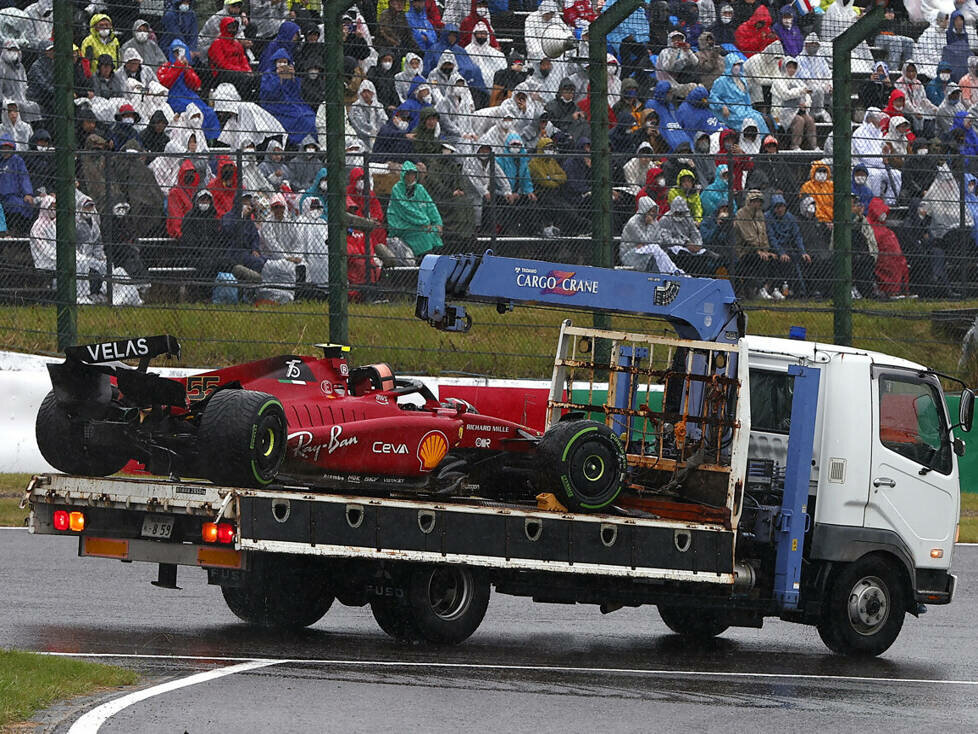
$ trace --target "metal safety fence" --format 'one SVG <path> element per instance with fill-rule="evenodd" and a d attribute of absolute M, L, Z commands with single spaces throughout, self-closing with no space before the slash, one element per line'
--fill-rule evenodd
<path fill-rule="evenodd" d="M 852 133 L 851 210 L 843 220 L 853 251 L 843 264 L 834 246 L 836 174 L 831 128 L 831 40 L 855 21 L 839 3 L 818 14 L 766 5 L 761 28 L 743 8 L 712 2 L 647 4 L 609 38 L 607 62 L 611 187 L 603 192 L 593 187 L 587 29 L 600 10 L 590 2 L 388 0 L 352 3 L 342 20 L 344 69 L 325 68 L 321 4 L 312 0 L 157 2 L 72 5 L 75 246 L 79 340 L 172 330 L 188 344 L 186 360 L 199 365 L 255 357 L 325 339 L 329 275 L 325 84 L 338 79 L 345 95 L 345 241 L 333 247 L 346 254 L 351 343 L 365 357 L 385 357 L 410 369 L 538 376 L 545 374 L 559 315 L 538 312 L 504 317 L 487 310 L 482 333 L 451 337 L 424 330 L 412 317 L 417 266 L 426 253 L 492 252 L 573 265 L 612 261 L 619 268 L 731 279 L 754 318 L 752 331 L 785 336 L 788 322 L 828 340 L 839 273 L 848 269 L 859 343 L 913 356 L 929 347 L 952 372 L 975 293 L 978 199 L 975 182 L 978 63 L 971 63 L 975 21 L 943 18 L 917 23 L 898 9 L 879 35 L 855 51 L 849 115 Z M 6 231 L 0 241 L 0 320 L 7 348 L 55 352 L 58 156 L 52 136 L 55 125 L 53 4 L 41 2 L 0 10 L 0 117 L 0 196 Z M 598 210 L 611 216 L 611 239 L 594 238 L 593 221 Z"/>

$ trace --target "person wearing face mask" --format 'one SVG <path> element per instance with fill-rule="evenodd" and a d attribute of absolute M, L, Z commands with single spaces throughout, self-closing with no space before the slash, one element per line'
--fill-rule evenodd
<path fill-rule="evenodd" d="M 802 196 L 809 196 L 814 199 L 816 206 L 816 216 L 819 221 L 830 225 L 833 220 L 833 196 L 834 186 L 831 177 L 829 164 L 824 161 L 817 160 L 811 164 L 809 180 L 802 184 L 801 189 Z"/>
<path fill-rule="evenodd" d="M 662 232 L 658 218 L 658 207 L 650 197 L 642 197 L 637 204 L 637 210 L 625 224 L 622 231 L 618 249 L 618 258 L 621 265 L 642 271 L 653 272 L 660 272 L 668 274 L 683 273 L 676 266 L 662 247 Z"/>
<path fill-rule="evenodd" d="M 537 141 L 536 154 L 529 162 L 528 169 L 537 199 L 539 216 L 538 221 L 544 236 L 554 236 L 559 233 L 558 224 L 562 224 L 564 208 L 563 199 L 559 190 L 566 184 L 567 174 L 561 166 L 557 158 L 557 146 L 550 137 L 541 136 Z"/>
<path fill-rule="evenodd" d="M 403 101 L 397 96 L 395 77 L 397 71 L 394 66 L 394 59 L 398 56 L 393 50 L 386 48 L 377 49 L 378 58 L 377 63 L 368 70 L 366 78 L 375 88 L 378 102 L 382 105 L 388 114 Z"/>
<path fill-rule="evenodd" d="M 416 83 L 424 83 L 425 81 L 423 74 L 423 61 L 419 55 L 410 52 L 405 55 L 404 62 L 404 69 L 395 74 L 395 88 L 398 96 L 402 103 L 408 99 L 410 95 L 416 87 Z"/>
<path fill-rule="evenodd" d="M 401 53 L 419 51 L 419 47 L 405 16 L 405 0 L 390 0 L 388 7 L 378 15 L 376 43 L 394 49 L 398 49 Z"/>
<path fill-rule="evenodd" d="M 436 105 L 455 84 L 457 80 L 462 78 L 456 69 L 455 56 L 451 51 L 447 50 L 441 54 L 437 66 L 428 74 L 427 81 L 431 89 L 431 103 Z"/>
<path fill-rule="evenodd" d="M 140 116 L 135 110 L 132 105 L 127 102 L 123 102 L 119 106 L 115 116 L 116 124 L 110 129 L 110 138 L 112 145 L 115 150 L 122 150 L 126 143 L 131 140 L 138 140 L 138 133 L 135 127 L 136 123 L 140 120 Z"/>
<path fill-rule="evenodd" d="M 211 73 L 211 86 L 226 83 L 234 84 L 243 98 L 248 98 L 253 85 L 251 65 L 243 45 L 237 38 L 240 25 L 238 18 L 229 16 L 221 19 L 219 29 L 219 37 L 210 44 L 207 52 Z"/>
<path fill-rule="evenodd" d="M 776 253 L 772 251 L 767 234 L 766 222 L 763 207 L 763 195 L 760 191 L 752 190 L 747 193 L 747 201 L 744 207 L 737 212 L 733 222 L 734 244 L 736 252 L 737 274 L 741 284 L 738 290 L 765 300 L 784 300 L 784 295 L 772 286 L 772 282 L 781 282 L 782 268 Z"/>
<path fill-rule="evenodd" d="M 653 199 L 656 203 L 658 210 L 660 216 L 669 210 L 668 192 L 668 188 L 663 168 L 654 162 L 648 170 L 645 181 L 645 185 L 636 195 L 636 207 L 638 202 L 642 197 L 647 196 Z"/>
<path fill-rule="evenodd" d="M 36 192 L 53 194 L 55 190 L 57 173 L 52 138 L 46 129 L 40 128 L 31 135 L 29 142 L 29 150 L 39 151 L 39 155 L 29 156 L 25 161 L 32 184 Z"/>
<path fill-rule="evenodd" d="M 76 268 L 78 304 L 104 303 L 104 277 L 107 267 L 106 257 L 102 241 L 100 215 L 93 200 L 80 191 L 76 191 Z"/>
<path fill-rule="evenodd" d="M 870 202 L 874 197 L 873 192 L 867 184 L 869 179 L 869 173 L 867 167 L 861 164 L 856 164 L 852 170 L 852 193 L 863 205 L 864 209 L 868 209 Z"/>
<path fill-rule="evenodd" d="M 951 66 L 942 60 L 937 66 L 937 72 L 925 86 L 927 98 L 934 104 L 939 106 L 945 100 L 947 87 L 951 79 Z"/>
<path fill-rule="evenodd" d="M 729 173 L 727 164 L 717 166 L 714 180 L 706 187 L 700 196 L 704 220 L 712 216 L 723 205 L 730 205 L 731 198 L 729 194 Z M 736 213 L 737 209 L 736 199 L 733 199 L 733 212 Z"/>
<path fill-rule="evenodd" d="M 477 136 L 474 130 L 474 123 L 476 119 L 474 103 L 464 80 L 459 78 L 449 92 L 439 102 L 435 108 L 439 115 L 439 123 L 442 140 L 454 143 L 464 140 L 475 140 Z"/>
<path fill-rule="evenodd" d="M 356 101 L 351 106 L 348 113 L 350 123 L 367 151 L 372 151 L 374 140 L 387 119 L 387 115 L 383 107 L 377 99 L 375 86 L 370 81 L 366 80 L 360 84 Z"/>
<path fill-rule="evenodd" d="M 517 199 L 510 186 L 509 180 L 500 165 L 499 161 L 502 148 L 494 157 L 491 144 L 483 142 L 470 147 L 477 155 L 466 157 L 463 162 L 463 170 L 469 181 L 475 194 L 476 222 L 484 230 L 488 230 L 492 225 L 503 223 L 509 216 L 508 206 Z M 485 212 L 491 206 L 491 213 Z"/>
<path fill-rule="evenodd" d="M 947 62 L 950 67 L 951 79 L 959 79 L 967 73 L 967 60 L 971 55 L 971 47 L 975 45 L 974 26 L 969 27 L 964 15 L 960 10 L 956 10 L 950 14 L 950 24 L 945 36 L 947 44 L 942 51 L 942 61 Z"/>
<path fill-rule="evenodd" d="M 767 135 L 768 129 L 762 115 L 751 106 L 751 95 L 742 72 L 743 63 L 739 55 L 731 53 L 725 57 L 725 74 L 715 81 L 710 91 L 710 107 L 724 125 L 731 130 L 740 130 L 744 118 L 752 118 L 757 124 L 759 132 Z"/>
<path fill-rule="evenodd" d="M 961 92 L 956 83 L 952 82 L 947 82 L 945 89 L 945 97 L 938 109 L 935 117 L 937 132 L 939 136 L 945 136 L 952 130 L 955 117 L 959 112 L 967 110 L 961 101 Z"/>
<path fill-rule="evenodd" d="M 484 81 L 493 80 L 496 74 L 506 68 L 507 64 L 505 56 L 496 43 L 490 24 L 480 17 L 472 24 L 471 38 L 465 46 L 465 51 L 473 62 L 480 70 Z"/>
<path fill-rule="evenodd" d="M 781 8 L 779 15 L 779 20 L 771 29 L 781 42 L 785 55 L 795 57 L 803 51 L 804 39 L 801 31 L 796 24 L 796 14 L 794 8 L 790 3 Z"/>
<path fill-rule="evenodd" d="M 195 58 L 198 54 L 198 45 L 199 29 L 197 15 L 192 6 L 195 0 L 177 0 L 169 5 L 162 18 L 161 23 L 162 32 L 158 36 L 158 43 L 165 56 L 174 40 L 178 40 L 186 46 Z"/>
<path fill-rule="evenodd" d="M 143 65 L 149 67 L 153 73 L 161 66 L 166 63 L 166 57 L 153 36 L 152 27 L 148 21 L 138 18 L 133 24 L 132 28 L 133 36 L 122 45 L 120 51 L 124 59 L 128 49 L 133 49 L 140 55 Z"/>
<path fill-rule="evenodd" d="M 35 269 L 48 272 L 49 277 L 54 278 L 57 262 L 56 199 L 55 195 L 51 194 L 41 197 L 38 202 L 39 206 L 38 216 L 30 230 L 30 247 L 32 259 Z M 5 222 L 0 212 L 0 223 L 3 223 L 3 230 L 6 231 Z"/>
<path fill-rule="evenodd" d="M 97 13 L 91 17 L 89 24 L 90 34 L 83 39 L 80 45 L 80 51 L 81 55 L 93 61 L 104 55 L 110 56 L 114 65 L 118 65 L 120 61 L 120 41 L 114 32 L 111 18 L 107 14 Z"/>
<path fill-rule="evenodd" d="M 157 75 L 159 82 L 169 90 L 167 101 L 174 113 L 182 113 L 191 105 L 195 105 L 202 115 L 202 129 L 208 141 L 216 139 L 221 133 L 220 123 L 213 109 L 203 101 L 198 93 L 201 88 L 201 80 L 190 65 L 191 50 L 180 40 L 174 40 L 170 47 L 170 61 L 158 70 Z"/>
<path fill-rule="evenodd" d="M 656 77 L 658 81 L 667 81 L 673 84 L 675 96 L 686 97 L 694 88 L 698 62 L 697 56 L 686 39 L 685 33 L 675 28 L 668 35 L 668 46 L 659 52 L 656 68 Z"/>
<path fill-rule="evenodd" d="M 405 101 L 398 109 L 407 111 L 410 116 L 410 123 L 408 132 L 416 127 L 419 121 L 419 114 L 422 109 L 433 106 L 431 86 L 427 81 L 419 77 L 413 83 Z"/>
<path fill-rule="evenodd" d="M 505 231 L 517 233 L 525 227 L 530 230 L 529 223 L 537 221 L 536 208 L 537 198 L 529 171 L 523 140 L 517 133 L 511 133 L 506 137 L 504 152 L 498 158 L 499 165 L 505 174 L 514 197 L 508 210 L 510 216 L 502 222 Z"/>
<path fill-rule="evenodd" d="M 182 220 L 180 237 L 174 245 L 175 255 L 174 260 L 182 266 L 195 268 L 194 281 L 212 282 L 216 277 L 218 272 L 227 272 L 231 270 L 231 265 L 227 260 L 227 254 L 222 235 L 220 215 L 216 213 L 211 193 L 206 188 L 195 193 L 193 205 Z M 209 299 L 210 287 L 194 286 L 193 292 L 194 299 Z"/>
<path fill-rule="evenodd" d="M 302 195 L 299 199 L 297 206 L 299 211 L 303 211 L 303 207 L 306 200 L 313 198 L 318 199 L 322 206 L 323 218 L 326 219 L 328 208 L 327 191 L 328 187 L 326 167 L 322 167 L 316 175 L 311 185 Z"/>
<path fill-rule="evenodd" d="M 428 107 L 421 111 L 417 128 L 407 135 L 412 141 L 413 152 L 423 160 L 426 156 L 439 154 L 441 150 L 440 135 L 440 115 L 434 107 Z"/>
<path fill-rule="evenodd" d="M 2 104 L 2 114 L 0 114 L 0 134 L 4 135 L 13 140 L 18 151 L 24 151 L 28 149 L 33 130 L 19 115 L 19 103 L 12 99 L 3 99 Z"/>
<path fill-rule="evenodd" d="M 437 207 L 425 188 L 418 180 L 418 170 L 416 165 L 409 160 L 402 165 L 400 180 L 393 186 L 387 212 L 388 233 L 403 240 L 417 257 L 442 247 L 441 233 L 443 221 Z"/>
<path fill-rule="evenodd" d="M 716 22 L 707 29 L 713 36 L 717 45 L 722 48 L 725 44 L 735 45 L 735 33 L 737 26 L 735 22 L 735 13 L 732 5 L 728 3 L 724 3 L 720 6 Z"/>
<path fill-rule="evenodd" d="M 904 162 L 903 171 L 903 184 L 896 202 L 897 207 L 913 207 L 923 196 L 935 179 L 938 165 L 942 159 L 941 154 L 943 150 L 940 141 L 918 138 L 909 145 L 909 154 Z"/>
<path fill-rule="evenodd" d="M 411 110 L 399 107 L 378 132 L 373 148 L 371 160 L 378 162 L 392 162 L 399 163 L 408 159 L 413 151 L 413 141 L 406 136 L 413 128 L 411 121 Z"/>
<path fill-rule="evenodd" d="M 471 43 L 476 25 L 480 25 L 486 28 L 488 32 L 487 44 L 492 47 L 498 49 L 499 45 L 492 24 L 488 0 L 473 0 L 471 12 L 459 22 L 459 44 L 465 48 Z"/>
<path fill-rule="evenodd" d="M 862 83 L 858 90 L 858 98 L 865 108 L 875 107 L 881 109 L 886 106 L 893 87 L 890 77 L 890 70 L 886 63 L 880 61 L 875 64 L 874 70 L 869 79 Z"/>
<path fill-rule="evenodd" d="M 471 194 L 473 187 L 464 173 L 454 145 L 447 143 L 441 143 L 440 154 L 426 161 L 427 169 L 424 185 L 436 205 L 443 220 L 443 252 L 452 253 L 471 251 L 471 239 L 474 233 L 475 223 L 475 211 Z M 382 253 L 384 248 L 377 248 Z"/>

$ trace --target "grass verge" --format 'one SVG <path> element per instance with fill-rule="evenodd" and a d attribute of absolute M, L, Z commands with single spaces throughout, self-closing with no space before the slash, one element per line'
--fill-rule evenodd
<path fill-rule="evenodd" d="M 474 325 L 468 334 L 438 332 L 414 316 L 414 298 L 383 304 L 351 304 L 349 328 L 354 363 L 390 362 L 398 372 L 437 375 L 459 371 L 502 378 L 549 378 L 560 321 L 567 317 L 582 325 L 592 324 L 589 312 L 518 307 L 513 313 L 499 315 L 493 306 L 468 304 Z M 183 348 L 184 365 L 218 367 L 282 353 L 311 353 L 311 344 L 328 340 L 328 310 L 325 304 L 304 302 L 280 306 L 234 307 L 199 304 L 150 305 L 138 308 L 80 307 L 78 315 L 78 343 L 91 343 L 111 338 L 166 333 L 179 337 Z M 931 320 L 934 311 L 978 306 L 978 302 L 908 301 L 881 302 L 863 301 L 855 302 L 853 329 L 855 346 L 916 361 L 947 373 L 957 373 L 961 341 L 934 330 Z M 786 337 L 791 326 L 805 326 L 809 339 L 832 342 L 833 315 L 829 301 L 789 301 L 779 304 L 744 302 L 749 313 L 748 333 Z M 30 353 L 56 354 L 55 311 L 53 306 L 6 306 L 0 310 L 0 348 Z M 664 322 L 616 315 L 612 326 L 635 331 L 663 331 Z"/>
<path fill-rule="evenodd" d="M 140 678 L 135 672 L 121 668 L 74 659 L 50 656 L 20 651 L 0 649 L 0 727 L 19 721 L 27 720 L 37 711 L 45 708 L 56 701 L 90 693 L 99 689 L 134 684 Z"/>
<path fill-rule="evenodd" d="M 978 493 L 962 493 L 959 542 L 978 542 Z"/>
<path fill-rule="evenodd" d="M 0 526 L 6 526 L 23 527 L 26 523 L 29 512 L 27 509 L 19 509 L 20 498 L 0 498 Z"/>

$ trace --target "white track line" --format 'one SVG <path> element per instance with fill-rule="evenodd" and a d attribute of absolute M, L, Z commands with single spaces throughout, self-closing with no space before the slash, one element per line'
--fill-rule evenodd
<path fill-rule="evenodd" d="M 258 667 L 276 664 L 325 665 L 375 667 L 431 668 L 562 673 L 633 674 L 659 676 L 713 677 L 800 680 L 815 680 L 849 682 L 898 683 L 978 687 L 978 680 L 934 679 L 813 674 L 771 673 L 743 671 L 715 671 L 667 669 L 615 668 L 544 665 L 525 665 L 474 663 L 453 663 L 445 662 L 337 659 L 259 659 L 243 657 L 206 657 L 171 655 L 95 653 L 90 654 L 48 652 L 43 654 L 70 657 L 91 658 L 184 660 L 188 661 L 251 662 L 258 663 Z M 230 667 L 213 672 L 220 674 Z"/>
<path fill-rule="evenodd" d="M 67 734 L 95 734 L 107 719 L 131 705 L 152 697 L 182 688 L 198 684 L 237 673 L 282 663 L 287 661 L 262 659 L 246 662 L 210 671 L 200 673 L 135 692 L 112 700 L 89 711 L 75 721 Z M 85 657 L 73 655 L 72 657 Z"/>

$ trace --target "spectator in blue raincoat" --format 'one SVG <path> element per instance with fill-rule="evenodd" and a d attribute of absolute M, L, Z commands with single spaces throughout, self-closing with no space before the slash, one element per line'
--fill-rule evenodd
<path fill-rule="evenodd" d="M 867 184 L 868 180 L 868 168 L 864 165 L 860 163 L 855 165 L 852 170 L 852 193 L 862 203 L 864 210 L 868 210 L 869 204 L 875 195 Z"/>
<path fill-rule="evenodd" d="M 431 86 L 426 80 L 420 77 L 416 77 L 412 82 L 404 102 L 399 106 L 398 110 L 407 110 L 410 114 L 410 125 L 408 132 L 412 131 L 419 124 L 420 114 L 421 110 L 427 107 L 433 106 L 433 96 Z"/>
<path fill-rule="evenodd" d="M 194 0 L 171 0 L 160 21 L 162 30 L 158 35 L 157 41 L 163 51 L 169 55 L 171 44 L 174 40 L 180 40 L 193 52 L 197 51 L 199 29 L 197 15 L 193 8 Z"/>
<path fill-rule="evenodd" d="M 945 100 L 945 90 L 948 83 L 951 79 L 951 66 L 945 60 L 938 63 L 936 76 L 927 83 L 925 89 L 927 98 L 935 105 L 940 106 Z"/>
<path fill-rule="evenodd" d="M 455 56 L 456 70 L 466 81 L 471 90 L 486 91 L 484 80 L 480 69 L 472 60 L 468 53 L 458 42 L 460 36 L 458 26 L 451 24 L 446 24 L 439 34 L 438 41 L 425 52 L 423 65 L 424 75 L 428 76 L 432 69 L 439 64 L 442 53 L 447 50 L 452 52 Z"/>
<path fill-rule="evenodd" d="M 731 199 L 728 193 L 729 189 L 729 172 L 727 164 L 721 164 L 716 167 L 716 174 L 714 179 L 703 191 L 700 196 L 704 220 L 711 218 L 721 206 L 728 205 Z M 733 202 L 733 214 L 737 211 L 736 198 Z"/>
<path fill-rule="evenodd" d="M 607 34 L 607 42 L 614 50 L 615 54 L 619 55 L 619 47 L 622 41 L 630 36 L 637 44 L 647 44 L 650 40 L 650 27 L 644 3 Z M 616 0 L 606 0 L 604 7 L 604 13 L 615 4 Z"/>
<path fill-rule="evenodd" d="M 676 116 L 683 129 L 690 137 L 697 131 L 712 133 L 720 131 L 724 126 L 710 107 L 709 102 L 709 91 L 703 86 L 697 85 L 688 95 L 678 109 Z"/>
<path fill-rule="evenodd" d="M 535 198 L 533 184 L 529 173 L 527 157 L 522 139 L 518 133 L 512 132 L 505 137 L 505 152 L 497 158 L 500 167 L 506 175 L 513 193 L 522 196 Z"/>
<path fill-rule="evenodd" d="M 411 131 L 411 111 L 403 108 L 398 108 L 387 122 L 380 129 L 375 139 L 371 155 L 371 161 L 378 162 L 404 162 L 413 156 L 413 141 L 405 136 Z"/>
<path fill-rule="evenodd" d="M 213 109 L 203 101 L 198 92 L 201 86 L 200 80 L 190 64 L 191 50 L 182 40 L 176 39 L 170 43 L 168 63 L 158 69 L 157 76 L 160 82 L 169 89 L 168 103 L 174 112 L 182 113 L 190 103 L 196 104 L 203 116 L 202 127 L 207 140 L 215 140 L 221 134 L 221 125 Z"/>
<path fill-rule="evenodd" d="M 22 157 L 15 152 L 15 144 L 12 138 L 5 134 L 0 139 L 0 202 L 6 215 L 6 225 L 11 233 L 17 235 L 26 234 L 30 228 L 34 213 L 34 191 L 25 162 Z"/>
<path fill-rule="evenodd" d="M 435 45 L 438 39 L 438 35 L 428 16 L 426 5 L 426 0 L 411 0 L 411 5 L 405 15 L 406 22 L 410 29 L 415 42 L 422 52 L 426 52 Z"/>
<path fill-rule="evenodd" d="M 780 8 L 778 22 L 772 26 L 772 30 L 780 40 L 786 57 L 798 57 L 804 49 L 804 37 L 797 23 L 796 13 L 793 4 L 789 3 Z"/>
<path fill-rule="evenodd" d="M 951 131 L 959 129 L 964 130 L 964 135 L 963 142 L 958 146 L 958 151 L 961 155 L 971 157 L 978 156 L 978 132 L 975 131 L 974 126 L 975 116 L 968 111 L 960 111 L 955 114 Z M 970 167 L 975 164 L 972 160 Z"/>
<path fill-rule="evenodd" d="M 659 131 L 669 146 L 671 151 L 675 150 L 680 144 L 687 143 L 692 149 L 693 141 L 692 137 L 685 132 L 677 117 L 677 110 L 671 99 L 672 84 L 667 81 L 659 81 L 656 85 L 652 97 L 646 104 L 646 108 L 655 110 L 659 118 Z"/>
<path fill-rule="evenodd" d="M 952 78 L 957 80 L 964 76 L 968 73 L 967 60 L 971 53 L 972 32 L 969 32 L 967 19 L 960 10 L 956 10 L 950 14 L 949 26 L 946 32 L 947 43 L 942 53 L 942 62 L 947 62 L 951 71 Z"/>
<path fill-rule="evenodd" d="M 711 108 L 725 127 L 735 131 L 741 129 L 743 120 L 749 117 L 757 123 L 759 133 L 762 137 L 770 131 L 762 115 L 752 107 L 750 93 L 742 72 L 743 60 L 739 53 L 728 53 L 725 58 L 725 73 L 715 81 L 710 91 L 710 104 Z"/>
<path fill-rule="evenodd" d="M 260 99 L 263 108 L 274 116 L 282 125 L 288 134 L 288 144 L 298 146 L 307 135 L 316 136 L 315 112 L 303 100 L 299 81 L 296 77 L 295 70 L 288 52 L 284 49 L 280 49 L 271 56 L 275 66 L 261 76 Z"/>
<path fill-rule="evenodd" d="M 284 49 L 287 53 L 290 60 L 295 62 L 296 38 L 300 33 L 300 28 L 295 22 L 285 21 L 280 26 L 276 37 L 269 42 L 262 54 L 258 70 L 262 74 L 275 68 L 273 57 L 276 52 Z"/>

